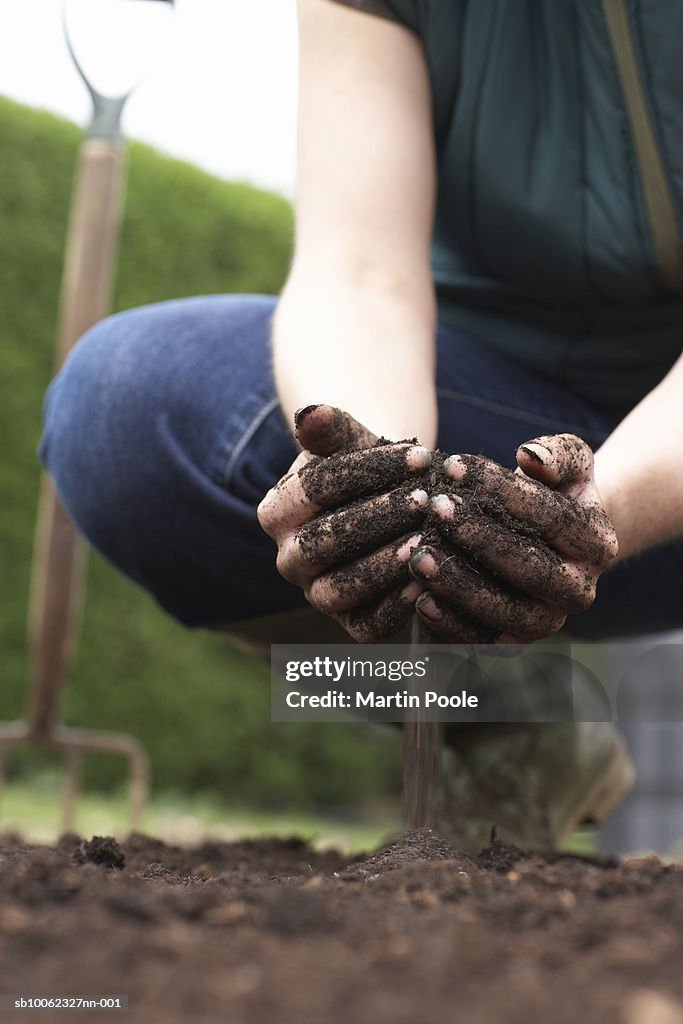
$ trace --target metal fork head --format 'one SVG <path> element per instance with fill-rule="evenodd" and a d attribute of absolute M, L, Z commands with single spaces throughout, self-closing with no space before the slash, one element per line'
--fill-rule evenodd
<path fill-rule="evenodd" d="M 5 787 L 5 760 L 8 749 L 22 745 L 29 745 L 58 750 L 63 753 L 65 766 L 65 782 L 62 815 L 62 831 L 74 831 L 76 807 L 80 789 L 80 780 L 83 757 L 88 753 L 115 753 L 129 760 L 130 821 L 131 831 L 140 831 L 149 789 L 149 761 L 141 744 L 132 736 L 95 730 L 56 726 L 46 736 L 36 737 L 27 721 L 17 721 L 0 725 L 0 801 Z"/>

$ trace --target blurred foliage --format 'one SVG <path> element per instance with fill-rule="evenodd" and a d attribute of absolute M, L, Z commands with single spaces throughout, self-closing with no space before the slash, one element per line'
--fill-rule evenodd
<path fill-rule="evenodd" d="M 234 651 L 222 636 L 185 631 L 170 620 L 146 596 L 97 557 L 91 558 L 81 642 L 63 708 L 69 724 L 129 731 L 143 741 L 152 759 L 155 788 L 219 792 L 224 799 L 267 807 L 349 805 L 398 788 L 400 778 L 398 737 L 371 732 L 366 726 L 270 725 L 267 666 Z M 0 565 L 0 719 L 13 719 L 21 714 L 26 686 L 25 618 L 39 470 L 34 452 L 39 438 L 41 397 L 51 376 L 60 275 L 73 175 L 81 132 L 69 122 L 0 98 L 0 397 Z M 278 292 L 289 264 L 292 236 L 291 210 L 286 200 L 242 184 L 229 184 L 136 143 L 130 145 L 128 185 L 114 308 L 119 309 L 182 295 L 228 292 Z M 86 781 L 91 788 L 110 789 L 122 781 L 123 766 L 119 759 L 96 756 L 88 759 Z M 17 752 L 10 762 L 16 775 L 45 760 L 27 750 Z"/>
<path fill-rule="evenodd" d="M 169 843 L 186 845 L 209 841 L 230 842 L 242 838 L 297 836 L 308 840 L 315 849 L 334 848 L 352 854 L 372 850 L 400 830 L 400 801 L 369 805 L 352 813 L 328 815 L 294 809 L 278 811 L 239 807 L 227 808 L 219 797 L 211 793 L 189 794 L 167 790 L 153 796 L 146 808 L 142 830 Z M 29 779 L 9 782 L 3 791 L 1 832 L 18 832 L 30 842 L 55 843 L 62 833 L 61 806 L 62 781 L 56 772 L 49 768 L 44 771 L 33 773 Z M 82 836 L 102 835 L 123 838 L 130 833 L 129 801 L 126 794 L 115 791 L 105 792 L 81 793 L 76 810 L 75 831 Z"/>

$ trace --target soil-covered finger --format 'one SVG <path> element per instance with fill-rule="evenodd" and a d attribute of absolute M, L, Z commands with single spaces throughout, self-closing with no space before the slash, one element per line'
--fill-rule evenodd
<path fill-rule="evenodd" d="M 595 597 L 595 587 L 593 579 L 573 565 L 564 561 L 559 553 L 540 538 L 533 540 L 514 532 L 497 520 L 482 514 L 477 504 L 462 489 L 456 496 L 437 495 L 432 500 L 428 523 L 460 549 L 475 556 L 477 562 L 503 581 L 525 594 L 560 606 L 568 613 L 577 613 L 589 607 Z"/>
<path fill-rule="evenodd" d="M 495 517 L 505 513 L 517 521 L 517 531 L 533 536 L 535 532 L 562 553 L 570 557 L 587 559 L 597 565 L 607 564 L 616 552 L 616 539 L 608 518 L 599 507 L 585 506 L 522 474 L 517 474 L 481 456 L 457 455 L 446 460 L 445 471 L 452 480 L 469 491 L 483 513 Z"/>
<path fill-rule="evenodd" d="M 390 639 L 408 624 L 415 610 L 415 602 L 422 591 L 422 586 L 415 580 L 401 587 L 397 588 L 378 601 L 335 617 L 344 627 L 352 638 L 359 643 L 375 643 Z"/>
<path fill-rule="evenodd" d="M 320 516 L 300 529 L 295 538 L 295 544 L 302 559 L 312 567 L 324 567 L 349 562 L 385 544 L 420 525 L 423 521 L 428 500 L 427 492 L 410 482 L 386 494 L 365 500 L 361 500 L 332 513 Z"/>
<path fill-rule="evenodd" d="M 420 534 L 407 534 L 397 540 L 350 564 L 318 576 L 313 581 L 306 594 L 308 601 L 315 607 L 328 614 L 343 612 L 376 599 L 402 583 L 409 583 L 408 563 L 411 553 L 419 546 Z"/>
<path fill-rule="evenodd" d="M 522 469 L 533 477 L 555 486 L 563 486 L 590 480 L 593 472 L 593 452 L 586 442 L 574 434 L 565 433 L 554 435 L 546 435 L 535 438 L 519 447 L 517 451 L 517 460 Z"/>
<path fill-rule="evenodd" d="M 416 601 L 416 611 L 420 616 L 425 626 L 430 632 L 452 644 L 462 644 L 486 649 L 490 644 L 500 648 L 503 656 L 514 656 L 520 646 L 528 644 L 542 637 L 529 634 L 513 634 L 488 628 L 467 618 L 463 613 L 449 605 L 446 601 L 427 591 Z"/>
<path fill-rule="evenodd" d="M 513 591 L 494 581 L 484 568 L 469 561 L 463 553 L 431 545 L 420 547 L 412 556 L 410 562 L 411 575 L 425 582 L 431 592 L 439 596 L 471 618 L 494 630 L 515 634 L 549 635 L 560 629 L 566 617 L 543 602 Z"/>
<path fill-rule="evenodd" d="M 437 597 L 432 592 L 426 592 L 416 601 L 416 610 L 428 630 L 451 643 L 464 644 L 494 644 L 499 636 L 499 632 L 467 618 L 464 614 Z"/>
<path fill-rule="evenodd" d="M 307 406 L 298 410 L 295 415 L 295 432 L 297 439 L 303 448 L 319 455 L 328 455 L 335 452 L 370 447 L 376 442 L 376 436 L 348 413 L 336 407 L 320 404 Z"/>
<path fill-rule="evenodd" d="M 264 531 L 277 542 L 287 533 L 313 518 L 321 511 L 320 507 L 308 501 L 299 478 L 298 471 L 309 462 L 320 459 L 307 452 L 301 452 L 286 475 L 279 480 L 266 494 L 257 508 L 258 521 Z"/>
<path fill-rule="evenodd" d="M 320 509 L 338 507 L 358 498 L 389 491 L 410 476 L 427 471 L 431 464 L 431 454 L 425 447 L 403 443 L 397 444 L 377 445 L 370 449 L 339 454 L 312 460 L 300 469 L 298 476 L 306 498 Z"/>

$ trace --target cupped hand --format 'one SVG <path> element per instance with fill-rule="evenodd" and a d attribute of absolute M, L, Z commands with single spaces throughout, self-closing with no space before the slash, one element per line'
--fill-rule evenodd
<path fill-rule="evenodd" d="M 377 437 L 342 410 L 321 404 L 300 410 L 296 417 L 296 436 L 303 449 L 287 473 L 267 494 L 257 509 L 260 524 L 278 545 L 277 568 L 284 578 L 302 588 L 309 603 L 337 620 L 358 642 L 372 642 L 393 635 L 408 621 L 425 586 L 410 578 L 408 563 L 412 552 L 416 549 L 429 501 L 423 477 L 432 465 L 430 451 L 415 443 L 377 444 Z"/>
<path fill-rule="evenodd" d="M 416 608 L 427 628 L 454 643 L 527 643 L 550 635 L 561 629 L 567 616 L 587 609 L 595 598 L 597 580 L 618 554 L 616 534 L 602 506 L 594 480 L 592 451 L 584 441 L 570 433 L 536 438 L 517 449 L 518 469 L 515 473 L 481 456 L 452 456 L 444 462 L 443 486 L 432 495 L 424 540 L 410 558 L 410 573 L 428 589 L 417 601 Z"/>

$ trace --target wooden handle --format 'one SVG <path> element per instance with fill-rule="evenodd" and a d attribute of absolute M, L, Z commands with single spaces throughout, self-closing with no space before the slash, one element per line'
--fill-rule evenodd
<path fill-rule="evenodd" d="M 34 736 L 46 735 L 54 721 L 62 683 L 70 661 L 76 637 L 83 584 L 85 560 L 84 548 L 60 503 L 50 477 L 42 475 L 34 550 L 28 624 L 31 682 L 26 713 Z M 119 232 L 124 156 L 120 143 L 88 138 L 81 147 L 67 237 L 61 296 L 55 369 L 59 369 L 79 336 L 110 312 L 113 271 Z"/>
<path fill-rule="evenodd" d="M 56 369 L 60 367 L 73 345 L 87 330 L 110 312 L 113 272 L 119 233 L 124 161 L 124 151 L 119 143 L 96 139 L 88 139 L 81 145 L 67 239 L 61 296 Z"/>

